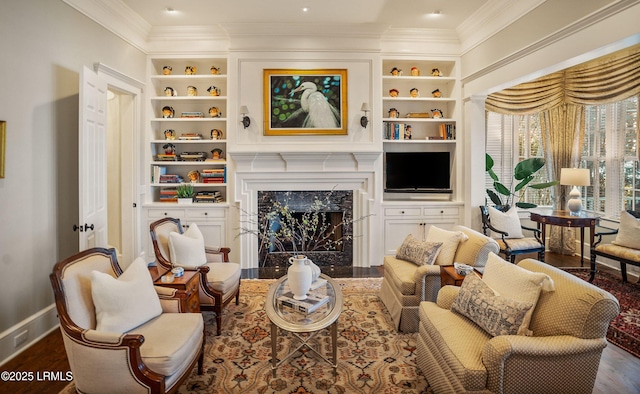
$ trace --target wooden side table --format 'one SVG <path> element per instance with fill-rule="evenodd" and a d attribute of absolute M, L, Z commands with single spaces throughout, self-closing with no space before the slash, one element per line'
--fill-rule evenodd
<path fill-rule="evenodd" d="M 537 223 L 538 228 L 541 228 L 543 244 L 546 244 L 546 225 L 554 225 L 564 227 L 572 227 L 580 229 L 580 248 L 581 266 L 583 266 L 584 260 L 584 229 L 589 226 L 590 232 L 589 246 L 591 247 L 594 242 L 595 227 L 598 223 L 599 219 L 598 215 L 582 211 L 579 216 L 574 216 L 568 211 L 556 210 L 539 208 L 530 211 L 530 219 Z"/>
<path fill-rule="evenodd" d="M 157 267 L 149 267 L 151 275 L 154 280 L 154 285 L 182 290 L 187 293 L 187 312 L 192 313 L 200 313 L 199 290 L 199 271 L 185 271 L 182 277 L 174 277 L 174 281 L 170 283 L 162 282 L 161 277 L 170 271 L 166 271 L 160 275 L 160 272 L 164 270 L 162 268 L 159 272 Z"/>
<path fill-rule="evenodd" d="M 444 266 L 441 266 L 440 272 L 441 274 L 441 286 L 450 285 L 461 286 L 465 276 L 457 273 L 453 265 L 448 265 Z M 475 269 L 472 273 L 482 277 L 482 273 L 481 273 Z"/>

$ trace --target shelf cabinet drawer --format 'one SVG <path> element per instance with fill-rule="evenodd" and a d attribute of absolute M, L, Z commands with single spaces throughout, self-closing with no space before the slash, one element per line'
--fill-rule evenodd
<path fill-rule="evenodd" d="M 154 219 L 158 219 L 166 217 L 169 217 L 183 219 L 185 218 L 185 211 L 181 209 L 148 209 L 148 217 Z"/>
<path fill-rule="evenodd" d="M 199 220 L 216 219 L 225 218 L 226 214 L 226 209 L 186 209 L 186 215 L 187 219 L 195 219 Z"/>
<path fill-rule="evenodd" d="M 416 217 L 421 215 L 421 209 L 419 208 L 386 208 L 385 211 L 385 216 L 398 216 L 411 217 L 416 216 Z"/>
<path fill-rule="evenodd" d="M 457 207 L 436 207 L 432 208 L 424 208 L 424 213 L 422 213 L 426 216 L 459 216 L 459 208 Z"/>

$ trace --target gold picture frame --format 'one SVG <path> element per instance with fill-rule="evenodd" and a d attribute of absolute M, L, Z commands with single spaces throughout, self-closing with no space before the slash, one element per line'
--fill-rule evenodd
<path fill-rule="evenodd" d="M 0 121 L 0 178 L 4 178 L 5 176 L 5 165 L 6 131 L 6 121 Z"/>
<path fill-rule="evenodd" d="M 348 133 L 347 121 L 348 117 L 347 98 L 347 69 L 312 69 L 308 70 L 290 69 L 263 69 L 264 85 L 264 134 L 270 136 L 315 135 L 344 135 Z"/>

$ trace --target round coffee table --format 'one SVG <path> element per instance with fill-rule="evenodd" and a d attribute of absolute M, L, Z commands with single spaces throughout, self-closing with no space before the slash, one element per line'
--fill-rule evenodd
<path fill-rule="evenodd" d="M 265 303 L 265 311 L 271 323 L 272 369 L 273 374 L 275 378 L 277 367 L 280 365 L 304 346 L 311 350 L 333 367 L 334 376 L 337 376 L 337 329 L 338 319 L 343 309 L 343 297 L 339 286 L 328 276 L 321 274 L 320 278 L 326 280 L 325 284 L 309 292 L 313 294 L 328 296 L 328 302 L 309 314 L 299 312 L 278 303 L 278 298 L 288 291 L 287 276 L 283 277 L 269 287 Z M 300 341 L 299 345 L 278 362 L 277 353 L 277 344 L 278 328 L 290 332 Z M 331 360 L 310 345 L 309 341 L 319 332 L 329 326 L 331 331 L 332 356 Z M 302 333 L 310 333 L 311 335 L 303 337 L 298 335 Z"/>

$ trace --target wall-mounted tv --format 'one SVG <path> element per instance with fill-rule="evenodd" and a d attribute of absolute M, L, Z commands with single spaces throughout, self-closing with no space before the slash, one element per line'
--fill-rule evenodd
<path fill-rule="evenodd" d="M 450 163 L 450 152 L 385 152 L 385 192 L 424 193 L 452 193 L 450 177 L 451 164 Z"/>

